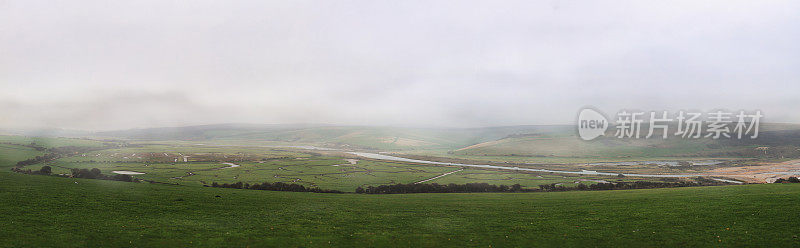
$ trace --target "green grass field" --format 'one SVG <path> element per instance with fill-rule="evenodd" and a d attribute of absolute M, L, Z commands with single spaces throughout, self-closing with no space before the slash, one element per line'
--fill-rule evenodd
<path fill-rule="evenodd" d="M 800 200 L 800 185 L 756 185 L 596 192 L 445 194 L 374 195 L 295 193 L 162 185 L 36 176 L 2 172 L 0 216 L 0 247 L 33 246 L 114 246 L 119 247 L 186 246 L 227 247 L 290 246 L 454 246 L 494 247 L 525 246 L 800 246 L 797 211 Z"/>
<path fill-rule="evenodd" d="M 89 157 L 75 156 L 52 162 L 57 165 L 77 168 L 102 167 L 104 171 L 116 169 L 150 170 L 153 179 L 168 180 L 168 176 L 184 174 L 188 169 L 199 173 L 180 185 L 170 185 L 67 178 L 14 173 L 9 170 L 14 162 L 42 154 L 30 148 L 16 145 L 2 145 L 0 151 L 0 247 L 80 247 L 89 246 L 120 247 L 189 246 L 212 247 L 342 247 L 365 246 L 379 247 L 412 246 L 416 247 L 605 246 L 790 246 L 800 246 L 797 211 L 800 203 L 800 184 L 777 184 L 583 192 L 435 194 L 376 195 L 279 192 L 200 187 L 198 181 L 237 176 L 244 181 L 261 181 L 261 177 L 279 173 L 312 179 L 313 175 L 341 169 L 355 171 L 359 168 L 374 167 L 373 173 L 384 170 L 385 175 L 365 175 L 359 180 L 320 180 L 320 187 L 354 187 L 341 182 L 369 182 L 367 177 L 385 181 L 391 172 L 412 171 L 395 180 L 410 181 L 453 170 L 458 168 L 399 164 L 362 160 L 355 167 L 331 166 L 330 163 L 348 163 L 341 158 L 281 150 L 241 156 L 264 156 L 264 163 L 243 161 L 241 167 L 218 170 L 203 170 L 225 166 L 210 162 L 154 163 L 145 168 L 134 156 L 128 162 L 101 162 L 107 159 L 118 159 L 122 152 L 148 152 L 146 148 L 126 148 L 98 151 L 95 162 L 88 162 Z M 443 178 L 441 182 L 461 183 L 479 181 L 527 182 L 525 178 L 550 182 L 571 182 L 576 179 L 550 175 L 538 176 L 468 169 Z M 228 154 L 209 148 L 198 152 L 222 156 Z M 47 140 L 54 144 L 67 141 Z M 290 170 L 284 172 L 275 166 Z"/>

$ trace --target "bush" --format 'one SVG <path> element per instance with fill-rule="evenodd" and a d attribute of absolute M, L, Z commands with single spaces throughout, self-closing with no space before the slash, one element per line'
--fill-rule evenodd
<path fill-rule="evenodd" d="M 73 168 L 72 170 L 71 168 L 72 177 L 79 178 L 97 179 L 98 178 L 103 179 L 105 176 L 101 174 L 100 170 L 96 168 L 90 169 L 92 170 L 85 169 L 81 169 Z"/>
<path fill-rule="evenodd" d="M 779 178 L 775 181 L 772 183 L 800 183 L 800 179 L 799 179 L 796 177 L 790 177 L 787 179 Z"/>
<path fill-rule="evenodd" d="M 93 168 L 89 171 L 93 176 L 94 178 L 99 177 L 97 176 L 101 175 L 101 171 L 97 168 Z"/>
<path fill-rule="evenodd" d="M 124 174 L 116 174 L 118 175 L 114 175 L 112 179 L 118 181 L 122 181 L 129 182 L 133 181 L 133 179 L 130 175 Z"/>

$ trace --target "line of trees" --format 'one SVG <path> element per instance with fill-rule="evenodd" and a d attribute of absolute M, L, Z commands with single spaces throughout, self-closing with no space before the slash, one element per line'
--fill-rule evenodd
<path fill-rule="evenodd" d="M 128 182 L 134 182 L 132 175 L 120 174 L 114 174 L 113 176 L 109 176 L 104 174 L 97 168 L 92 168 L 91 170 L 87 169 L 78 169 L 74 168 L 70 170 L 73 178 L 84 178 L 93 179 L 108 180 Z"/>
<path fill-rule="evenodd" d="M 661 182 L 643 181 L 626 182 L 606 183 L 598 183 L 589 185 L 583 184 L 579 184 L 575 187 L 566 187 L 562 185 L 554 184 L 539 185 L 539 189 L 542 191 L 564 191 L 587 190 L 613 190 L 636 189 L 670 188 L 677 187 L 689 187 L 704 186 L 725 185 L 726 183 L 700 178 L 696 181 Z"/>
<path fill-rule="evenodd" d="M 790 178 L 786 179 L 781 178 L 777 179 L 774 183 L 800 183 L 800 179 L 799 179 L 796 177 L 788 177 Z"/>
<path fill-rule="evenodd" d="M 134 182 L 136 181 L 132 176 L 124 174 L 116 174 L 112 176 L 109 176 L 101 173 L 101 170 L 97 168 L 87 169 L 81 169 L 73 168 L 71 170 L 71 174 L 66 177 L 79 178 L 109 180 L 130 182 Z M 20 173 L 35 175 L 51 175 L 52 171 L 52 166 L 42 166 L 39 170 L 23 169 L 18 167 L 12 168 L 12 171 Z"/>
<path fill-rule="evenodd" d="M 509 193 L 518 192 L 535 192 L 558 191 L 607 190 L 636 189 L 668 188 L 675 187 L 688 187 L 701 186 L 724 185 L 725 183 L 703 178 L 697 178 L 696 181 L 658 182 L 644 181 L 626 182 L 586 184 L 579 184 L 575 187 L 567 187 L 556 183 L 550 184 L 539 185 L 538 189 L 530 189 L 522 188 L 518 183 L 510 186 L 502 185 L 492 185 L 484 183 L 451 184 L 443 185 L 434 183 L 432 184 L 399 184 L 375 186 L 369 186 L 365 188 L 359 187 L 356 189 L 356 193 L 363 194 L 394 194 L 417 193 L 470 193 L 493 192 L 505 192 Z"/>
<path fill-rule="evenodd" d="M 50 175 L 52 172 L 52 168 L 49 166 L 44 166 L 39 170 L 33 171 L 30 169 L 23 169 L 19 167 L 15 167 L 11 169 L 12 171 L 20 173 L 36 175 Z"/>
<path fill-rule="evenodd" d="M 82 169 L 73 168 L 71 171 L 71 177 L 76 178 L 98 179 L 105 180 L 109 180 L 130 182 L 134 181 L 133 177 L 129 175 L 125 174 L 117 174 L 110 176 L 102 174 L 100 169 L 96 168 L 88 169 Z"/>
<path fill-rule="evenodd" d="M 221 184 L 214 182 L 211 185 L 211 187 L 227 188 L 259 190 L 280 191 L 303 192 L 326 193 L 345 193 L 337 190 L 330 190 L 320 189 L 316 187 L 306 187 L 302 185 L 296 184 L 291 184 L 279 182 L 270 183 L 266 182 L 259 184 L 252 184 L 239 182 L 231 184 L 225 183 Z"/>
<path fill-rule="evenodd" d="M 46 154 L 29 159 L 17 162 L 16 166 L 18 167 L 22 167 L 50 161 L 60 158 L 60 155 L 56 153 L 46 153 Z"/>
<path fill-rule="evenodd" d="M 73 168 L 71 170 L 71 174 L 66 177 L 79 178 L 109 180 L 131 182 L 137 182 L 132 176 L 124 174 L 116 174 L 112 176 L 109 176 L 101 173 L 101 170 L 97 168 L 90 169 L 79 169 Z M 38 170 L 25 169 L 17 167 L 12 168 L 12 171 L 19 173 L 35 175 L 52 175 L 52 166 L 43 166 Z"/>
<path fill-rule="evenodd" d="M 47 153 L 41 156 L 37 156 L 33 158 L 17 162 L 16 166 L 21 167 L 52 161 L 64 157 L 99 150 L 107 149 L 111 147 L 107 145 L 103 147 L 89 147 L 71 146 L 57 147 L 46 149 Z M 37 150 L 45 150 L 44 147 L 36 146 L 32 142 L 31 146 L 36 147 Z"/>
<path fill-rule="evenodd" d="M 521 185 L 515 184 L 510 186 L 504 185 L 491 185 L 487 183 L 447 184 L 445 185 L 433 183 L 434 184 L 400 184 L 373 186 L 369 186 L 365 188 L 359 187 L 356 189 L 356 193 L 363 194 L 394 194 L 417 193 L 462 193 L 485 192 L 524 192 L 535 191 L 530 189 L 523 189 Z"/>

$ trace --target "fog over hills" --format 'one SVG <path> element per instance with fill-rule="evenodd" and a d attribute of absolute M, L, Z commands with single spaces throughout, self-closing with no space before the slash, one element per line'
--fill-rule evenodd
<path fill-rule="evenodd" d="M 351 126 L 308 124 L 223 124 L 177 127 L 167 127 L 94 132 L 61 130 L 6 130 L 7 133 L 35 136 L 73 137 L 100 139 L 139 141 L 166 141 L 173 140 L 184 141 L 191 145 L 203 144 L 258 145 L 310 145 L 348 149 L 395 150 L 443 149 L 459 154 L 501 155 L 572 156 L 583 154 L 605 154 L 604 149 L 615 151 L 628 148 L 661 151 L 665 148 L 680 148 L 686 155 L 709 153 L 724 147 L 741 147 L 740 152 L 759 146 L 800 146 L 800 125 L 790 124 L 761 123 L 759 137 L 755 139 L 738 139 L 724 138 L 716 140 L 708 138 L 695 139 L 672 136 L 665 140 L 658 138 L 645 139 L 644 135 L 649 130 L 647 125 L 642 126 L 643 137 L 639 139 L 622 139 L 615 137 L 613 127 L 606 132 L 605 136 L 590 142 L 579 140 L 575 125 L 533 125 L 468 128 L 429 128 L 370 126 Z M 669 130 L 674 133 L 676 128 L 673 122 Z M 660 137 L 658 130 L 655 137 Z"/>
<path fill-rule="evenodd" d="M 226 123 L 324 123 L 346 125 L 457 127 L 570 124 L 581 107 L 593 106 L 609 114 L 623 109 L 668 110 L 699 109 L 763 110 L 766 122 L 800 122 L 795 108 L 800 105 L 800 59 L 800 18 L 797 1 L 703 1 L 673 1 L 654 4 L 640 1 L 586 2 L 550 1 L 364 1 L 342 2 L 274 1 L 193 1 L 189 4 L 150 0 L 113 2 L 89 0 L 77 7 L 69 2 L 35 1 L 2 1 L 0 9 L 0 128 L 53 128 L 103 130 Z"/>

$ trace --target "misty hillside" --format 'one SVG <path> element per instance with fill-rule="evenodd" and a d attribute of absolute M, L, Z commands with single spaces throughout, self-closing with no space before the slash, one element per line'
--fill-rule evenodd
<path fill-rule="evenodd" d="M 654 156 L 690 156 L 694 157 L 715 156 L 741 156 L 758 155 L 754 147 L 770 146 L 775 151 L 782 149 L 794 152 L 800 145 L 800 125 L 784 124 L 762 124 L 759 139 L 683 139 L 674 137 L 664 140 L 658 138 L 648 139 L 620 139 L 613 137 L 613 129 L 609 129 L 606 136 L 590 142 L 581 140 L 577 137 L 574 126 L 565 125 L 557 126 L 518 126 L 475 128 L 417 128 L 309 125 L 263 125 L 241 124 L 221 124 L 213 125 L 161 128 L 138 129 L 93 133 L 97 137 L 152 141 L 165 140 L 204 141 L 227 141 L 276 142 L 288 144 L 304 144 L 331 147 L 388 150 L 404 150 L 437 149 L 448 150 L 457 155 L 500 156 L 541 156 L 578 157 L 595 156 L 602 153 L 607 157 Z M 642 130 L 648 130 L 646 124 Z"/>
<path fill-rule="evenodd" d="M 762 155 L 763 151 L 754 148 L 761 147 L 769 147 L 768 155 L 792 157 L 800 155 L 800 125 L 790 124 L 762 124 L 758 138 L 754 139 L 745 138 L 741 139 L 722 138 L 718 139 L 704 138 L 697 139 L 691 138 L 670 137 L 666 139 L 660 139 L 661 132 L 656 131 L 654 137 L 650 139 L 644 138 L 649 128 L 646 124 L 642 126 L 642 136 L 638 139 L 620 139 L 615 137 L 615 129 L 611 128 L 607 131 L 606 135 L 591 141 L 582 141 L 574 131 L 570 132 L 539 134 L 513 135 L 499 139 L 485 142 L 455 150 L 454 153 L 460 155 L 497 156 L 525 156 L 544 157 L 548 156 L 565 157 L 591 157 L 595 156 L 610 157 L 647 157 L 670 156 L 705 157 L 720 156 L 724 157 L 755 156 Z M 674 133 L 676 129 L 671 124 L 669 133 Z"/>
<path fill-rule="evenodd" d="M 341 126 L 307 125 L 260 125 L 238 124 L 223 124 L 216 125 L 139 129 L 93 133 L 95 137 L 130 139 L 135 140 L 177 140 L 196 141 L 231 140 L 287 142 L 301 144 L 311 144 L 333 146 L 349 145 L 358 148 L 389 149 L 456 149 L 471 145 L 517 135 L 569 133 L 574 131 L 572 126 L 519 126 L 476 128 L 411 128 L 389 127 Z"/>

